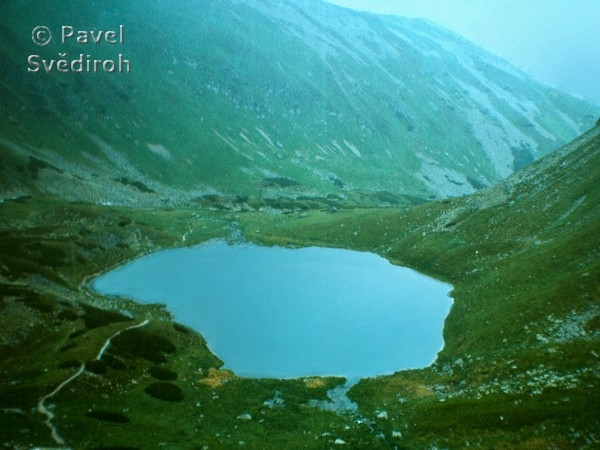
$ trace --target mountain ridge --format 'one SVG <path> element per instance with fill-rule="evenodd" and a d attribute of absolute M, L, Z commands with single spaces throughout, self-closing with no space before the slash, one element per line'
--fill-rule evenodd
<path fill-rule="evenodd" d="M 465 194 L 501 180 L 518 168 L 561 146 L 592 124 L 600 109 L 532 81 L 521 72 L 448 31 L 423 21 L 359 13 L 317 1 L 222 1 L 184 3 L 179 11 L 151 1 L 142 12 L 123 7 L 108 10 L 102 3 L 59 13 L 48 6 L 24 20 L 18 5 L 2 5 L 6 15 L 16 21 L 2 32 L 20 45 L 2 49 L 7 66 L 18 65 L 23 53 L 34 50 L 54 58 L 56 50 L 82 51 L 76 44 L 31 49 L 29 26 L 42 16 L 53 25 L 63 19 L 98 29 L 124 22 L 127 39 L 123 49 L 134 67 L 131 74 L 43 74 L 28 74 L 27 78 L 3 77 L 4 112 L 10 120 L 0 128 L 5 151 L 35 158 L 60 169 L 38 184 L 15 172 L 7 174 L 25 195 L 31 189 L 51 190 L 74 199 L 110 203 L 142 202 L 160 204 L 148 191 L 164 192 L 164 198 L 173 203 L 185 203 L 204 196 L 321 197 L 328 195 L 352 198 L 383 193 L 401 204 L 408 198 L 424 200 Z M 111 187 L 112 195 L 97 199 L 90 193 L 97 184 Z M 114 57 L 107 49 L 97 45 L 98 56 Z M 69 182 L 78 184 L 78 189 L 68 189 Z M 34 121 L 43 116 L 48 125 Z"/>

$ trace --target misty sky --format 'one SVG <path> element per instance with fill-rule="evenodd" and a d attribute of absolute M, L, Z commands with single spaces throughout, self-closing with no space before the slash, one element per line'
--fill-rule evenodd
<path fill-rule="evenodd" d="M 387 14 L 427 18 L 457 33 L 517 66 L 540 81 L 600 105 L 600 0 L 325 0 L 331 3 L 351 8 Z"/>

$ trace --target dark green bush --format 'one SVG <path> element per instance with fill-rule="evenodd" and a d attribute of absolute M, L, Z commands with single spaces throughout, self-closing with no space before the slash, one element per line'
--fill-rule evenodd
<path fill-rule="evenodd" d="M 149 395 L 157 399 L 173 402 L 177 402 L 182 401 L 184 397 L 181 389 L 177 386 L 171 383 L 165 382 L 157 382 L 159 383 L 154 383 L 145 388 L 144 391 Z"/>
<path fill-rule="evenodd" d="M 162 381 L 169 381 L 176 380 L 178 375 L 174 372 L 168 369 L 157 366 L 153 366 L 149 368 L 149 372 L 151 376 Z"/>
<path fill-rule="evenodd" d="M 98 375 L 102 375 L 106 373 L 108 369 L 108 366 L 104 361 L 100 360 L 93 360 L 85 363 L 85 369 L 90 372 L 94 373 Z"/>
<path fill-rule="evenodd" d="M 66 344 L 58 350 L 61 352 L 65 352 L 78 346 L 77 342 L 71 342 L 67 344 Z"/>
<path fill-rule="evenodd" d="M 173 353 L 177 350 L 175 346 L 169 339 L 142 329 L 132 329 L 124 332 L 112 339 L 110 350 L 113 354 L 131 359 L 136 358 L 141 358 L 153 362 L 166 362 L 166 358 L 163 353 Z"/>
<path fill-rule="evenodd" d="M 68 360 L 61 362 L 58 367 L 61 369 L 66 369 L 80 367 L 82 363 L 80 362 L 82 361 L 74 360 Z"/>
<path fill-rule="evenodd" d="M 73 321 L 78 320 L 79 316 L 74 310 L 70 309 L 66 309 L 66 310 L 61 311 L 57 316 L 58 319 L 63 320 Z"/>
<path fill-rule="evenodd" d="M 71 333 L 69 336 L 69 339 L 74 339 L 84 334 L 89 330 L 85 329 L 82 329 Z"/>
<path fill-rule="evenodd" d="M 173 323 L 173 328 L 177 331 L 184 334 L 189 334 L 189 329 L 186 327 L 178 323 Z"/>
<path fill-rule="evenodd" d="M 132 319 L 116 312 L 102 310 L 83 303 L 82 308 L 85 312 L 83 319 L 87 328 L 93 329 L 94 328 L 98 328 L 117 322 L 122 322 L 131 321 Z"/>
<path fill-rule="evenodd" d="M 102 359 L 107 365 L 109 368 L 119 370 L 124 370 L 126 367 L 124 363 L 118 358 L 111 355 L 104 354 Z"/>
<path fill-rule="evenodd" d="M 26 292 L 21 293 L 22 297 L 16 300 L 30 308 L 38 311 L 44 313 L 49 313 L 53 312 L 56 305 L 56 302 L 46 298 L 42 297 L 37 293 L 32 291 Z"/>
<path fill-rule="evenodd" d="M 120 219 L 118 223 L 118 226 L 123 227 L 125 227 L 132 223 L 131 219 L 125 217 L 125 218 Z"/>
<path fill-rule="evenodd" d="M 104 410 L 97 410 L 95 411 L 88 411 L 86 414 L 87 416 L 101 421 L 115 423 L 129 423 L 130 419 L 125 415 L 121 413 L 117 412 L 113 412 Z"/>

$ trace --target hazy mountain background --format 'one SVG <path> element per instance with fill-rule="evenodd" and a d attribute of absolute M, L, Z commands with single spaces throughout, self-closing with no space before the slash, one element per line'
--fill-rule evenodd
<path fill-rule="evenodd" d="M 533 81 L 527 75 L 454 34 L 429 22 L 355 12 L 315 0 L 288 1 L 214 0 L 167 4 L 155 1 L 126 5 L 107 1 L 57 7 L 50 2 L 32 8 L 28 2 L 5 2 L 0 8 L 5 21 L 1 27 L 1 102 L 2 189 L 6 198 L 38 191 L 53 192 L 70 198 L 106 203 L 156 203 L 157 192 L 169 204 L 216 197 L 306 198 L 328 196 L 342 199 L 364 197 L 374 204 L 416 203 L 431 199 L 465 194 L 503 179 L 517 169 L 554 150 L 593 125 L 600 108 Z M 27 55 L 57 60 L 59 51 L 75 58 L 82 52 L 96 58 L 116 59 L 120 52 L 131 61 L 131 74 L 27 73 Z M 31 42 L 31 30 L 43 22 L 57 34 L 65 23 L 79 30 L 125 29 L 125 44 L 116 46 L 53 43 L 41 48 Z"/>
<path fill-rule="evenodd" d="M 354 9 L 406 17 L 425 18 L 453 31 L 519 67 L 539 81 L 585 99 L 596 104 L 600 104 L 600 86 L 597 81 L 600 77 L 600 64 L 594 49 L 600 47 L 600 36 L 597 25 L 600 21 L 600 3 L 593 0 L 574 0 L 567 2 L 560 1 L 532 0 L 525 2 L 517 0 L 490 1 L 486 0 L 405 0 L 399 1 L 377 0 L 326 0 L 331 3 Z"/>

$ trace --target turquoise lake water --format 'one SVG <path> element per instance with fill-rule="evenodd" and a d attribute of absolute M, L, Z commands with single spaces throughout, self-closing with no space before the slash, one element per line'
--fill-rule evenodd
<path fill-rule="evenodd" d="M 409 368 L 421 368 L 430 365 L 443 345 L 442 329 L 452 303 L 450 293 L 452 286 L 409 269 L 391 265 L 387 260 L 370 253 L 313 247 L 297 249 L 248 245 L 231 245 L 218 241 L 195 247 L 161 251 L 141 258 L 96 278 L 91 286 L 102 294 L 125 296 L 147 303 L 165 303 L 177 321 L 193 328 L 203 335 L 212 351 L 237 375 L 249 377 L 284 378 L 318 375 L 336 375 L 352 378 L 382 375 Z"/>

